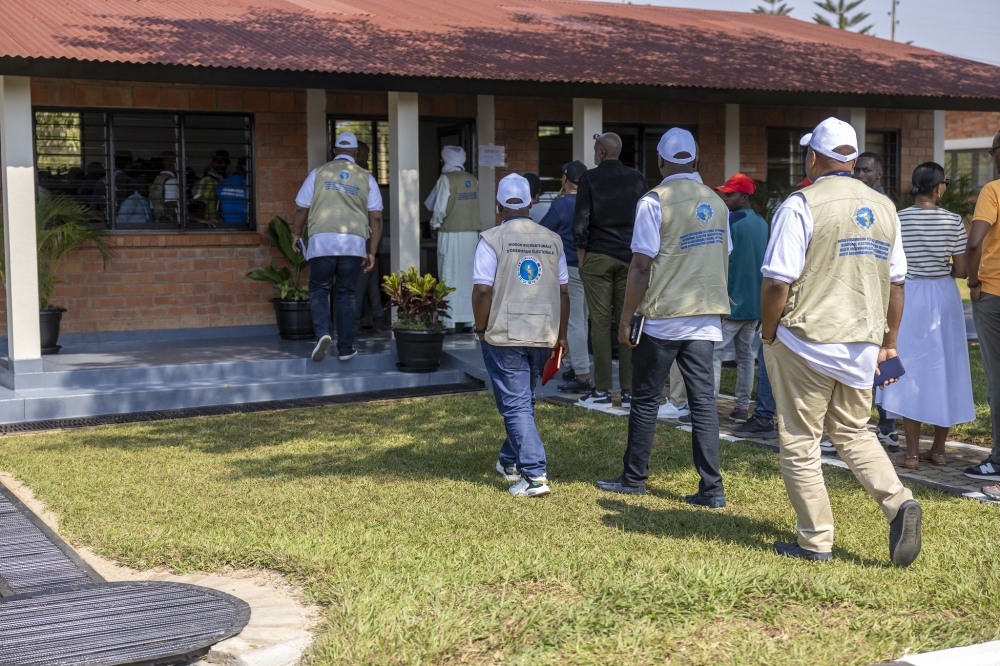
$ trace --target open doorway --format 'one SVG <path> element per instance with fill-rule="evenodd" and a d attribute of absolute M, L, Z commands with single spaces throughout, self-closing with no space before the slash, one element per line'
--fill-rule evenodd
<path fill-rule="evenodd" d="M 419 122 L 419 143 L 420 217 L 421 273 L 429 273 L 438 279 L 437 260 L 437 241 L 432 236 L 430 226 L 431 212 L 424 204 L 436 184 L 441 172 L 440 154 L 445 145 L 460 145 L 465 151 L 467 156 L 465 169 L 476 175 L 477 169 L 475 162 L 475 124 L 473 119 L 443 119 L 421 118 Z"/>

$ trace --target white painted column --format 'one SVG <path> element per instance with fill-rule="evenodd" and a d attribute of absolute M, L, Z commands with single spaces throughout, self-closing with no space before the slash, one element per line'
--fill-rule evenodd
<path fill-rule="evenodd" d="M 496 176 L 494 167 L 486 167 L 479 165 L 478 170 L 480 214 L 481 228 L 485 230 L 492 228 L 496 223 Z M 477 136 L 477 146 L 495 145 L 495 116 L 494 95 L 477 95 L 477 116 L 476 120 Z M 478 154 L 472 157 L 478 161 Z"/>
<path fill-rule="evenodd" d="M 853 126 L 857 135 L 859 153 L 866 151 L 866 109 L 859 107 L 839 107 L 837 117 Z"/>
<path fill-rule="evenodd" d="M 418 99 L 417 93 L 388 92 L 390 146 L 390 250 L 391 254 L 390 265 L 392 271 L 407 270 L 411 267 L 420 268 L 419 180 Z"/>
<path fill-rule="evenodd" d="M 11 370 L 15 372 L 35 372 L 41 370 L 35 204 L 35 185 L 33 155 L 33 130 L 30 87 L 30 77 L 0 76 L 0 163 L 2 167 L 2 183 L 5 245 L 8 354 Z"/>
<path fill-rule="evenodd" d="M 741 168 L 740 135 L 740 104 L 726 104 L 725 113 L 725 157 L 724 161 L 725 171 L 724 177 L 728 179 L 733 175 L 740 172 Z"/>
<path fill-rule="evenodd" d="M 945 110 L 934 110 L 933 147 L 933 161 L 943 166 L 945 165 Z"/>
<path fill-rule="evenodd" d="M 325 89 L 307 89 L 307 150 L 308 166 L 310 170 L 318 167 L 326 162 L 328 153 L 327 120 L 327 99 Z"/>
<path fill-rule="evenodd" d="M 589 168 L 595 167 L 594 156 L 594 142 L 593 135 L 603 133 L 603 108 L 601 99 L 583 98 L 573 98 L 573 158 L 582 162 Z"/>

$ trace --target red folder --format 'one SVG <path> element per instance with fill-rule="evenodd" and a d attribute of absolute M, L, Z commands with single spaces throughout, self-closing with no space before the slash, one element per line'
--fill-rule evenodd
<path fill-rule="evenodd" d="M 563 353 L 562 347 L 560 346 L 555 349 L 553 354 L 546 362 L 543 369 L 542 380 L 543 387 L 556 373 L 560 367 Z"/>

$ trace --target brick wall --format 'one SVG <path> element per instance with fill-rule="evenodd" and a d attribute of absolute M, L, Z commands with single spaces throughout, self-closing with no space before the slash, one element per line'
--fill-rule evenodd
<path fill-rule="evenodd" d="M 993 137 L 1000 129 L 1000 112 L 971 112 L 947 111 L 945 119 L 945 140 L 968 138 Z"/>

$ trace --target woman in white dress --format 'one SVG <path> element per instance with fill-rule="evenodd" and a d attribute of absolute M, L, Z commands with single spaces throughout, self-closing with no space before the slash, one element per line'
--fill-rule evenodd
<path fill-rule="evenodd" d="M 965 257 L 966 232 L 960 216 L 937 206 L 948 185 L 943 168 L 936 163 L 926 162 L 917 167 L 912 176 L 914 205 L 899 212 L 902 241 L 907 261 L 904 308 L 896 346 L 905 371 L 899 382 L 887 386 L 882 393 L 882 405 L 891 418 L 903 418 L 907 452 L 893 459 L 893 465 L 917 470 L 921 461 L 945 466 L 945 443 L 951 426 L 975 419 L 964 310 L 955 279 L 967 277 Z M 934 440 L 930 451 L 921 453 L 919 447 L 921 423 L 934 425 Z"/>

